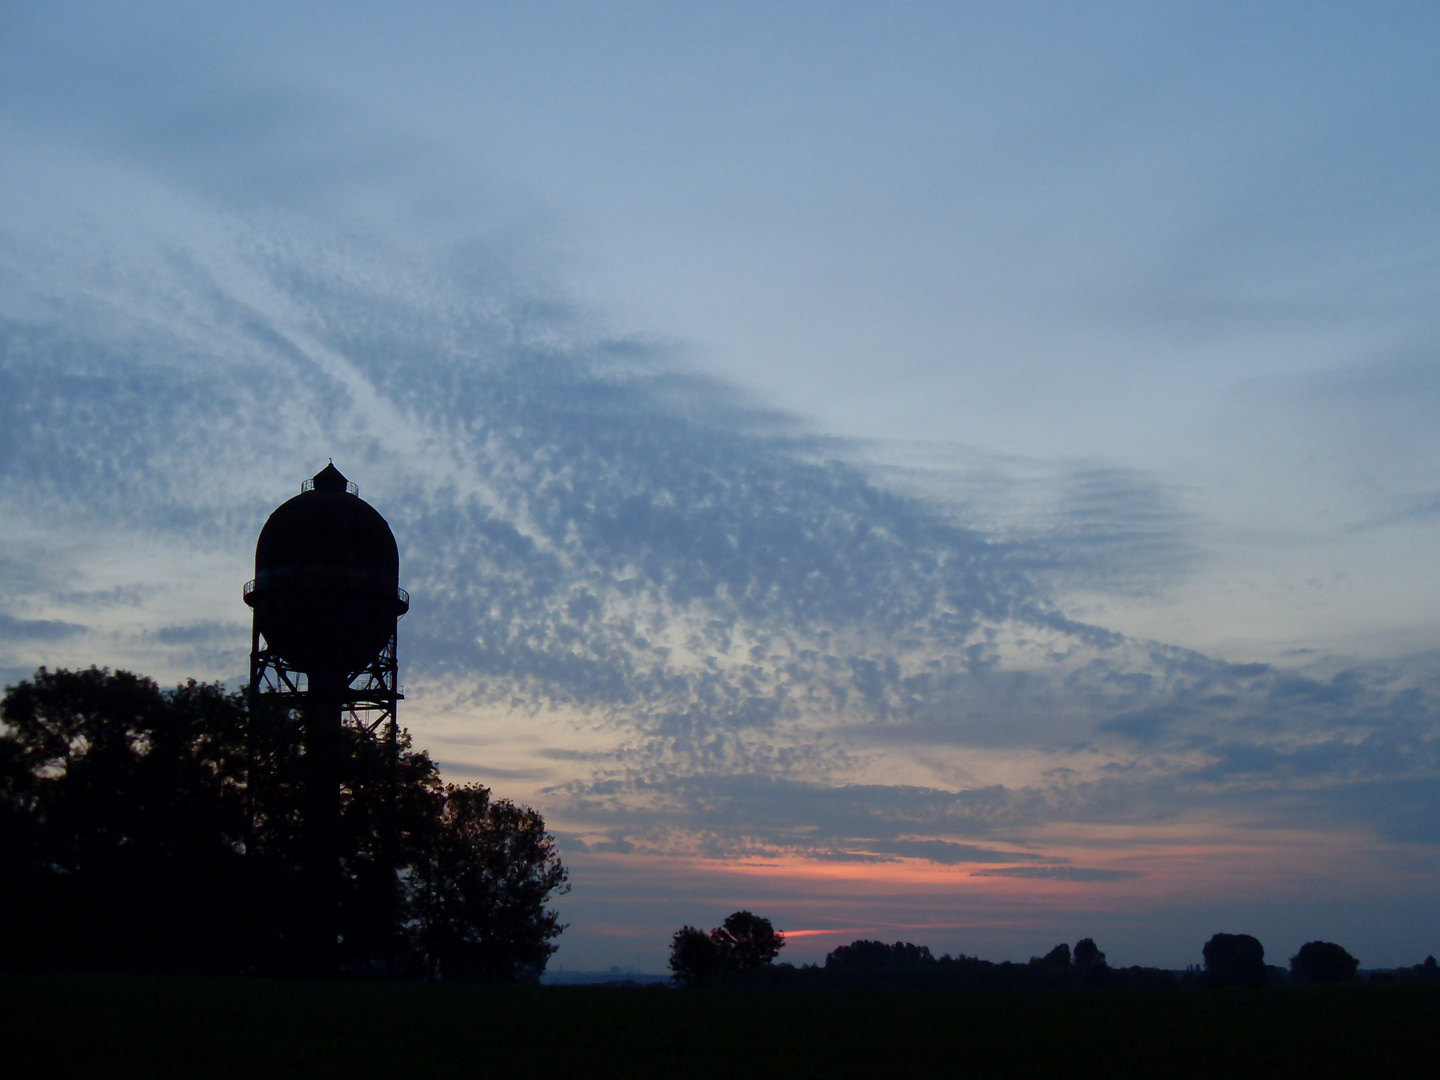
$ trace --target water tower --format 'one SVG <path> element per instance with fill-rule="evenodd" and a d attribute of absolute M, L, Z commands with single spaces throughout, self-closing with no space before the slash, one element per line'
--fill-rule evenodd
<path fill-rule="evenodd" d="M 398 548 L 388 524 L 331 463 L 270 515 L 257 542 L 254 580 L 244 586 L 244 600 L 253 610 L 250 692 L 254 708 L 263 693 L 299 714 L 303 730 L 303 881 L 304 967 L 319 975 L 334 971 L 341 877 L 339 844 L 341 739 L 346 723 L 387 740 L 393 763 L 396 746 L 397 675 L 396 632 L 398 619 L 409 609 L 408 595 L 398 585 Z"/>

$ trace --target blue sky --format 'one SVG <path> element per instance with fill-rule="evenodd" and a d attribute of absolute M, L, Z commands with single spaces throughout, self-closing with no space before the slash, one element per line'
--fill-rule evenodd
<path fill-rule="evenodd" d="M 389 5 L 17 5 L 0 16 L 0 667 L 11 681 L 44 664 L 128 666 L 163 679 L 243 677 L 249 628 L 239 595 L 265 515 L 331 456 L 394 525 L 414 606 L 401 628 L 407 723 L 449 772 L 542 807 L 575 871 L 561 964 L 660 968 L 669 931 L 750 905 L 794 930 L 801 960 L 863 935 L 1003 958 L 1094 935 L 1115 961 L 1185 965 L 1214 931 L 1256 932 L 1278 960 L 1314 936 L 1340 940 L 1367 964 L 1411 963 L 1436 950 L 1440 834 L 1437 366 L 1437 16 L 1424 5 Z"/>

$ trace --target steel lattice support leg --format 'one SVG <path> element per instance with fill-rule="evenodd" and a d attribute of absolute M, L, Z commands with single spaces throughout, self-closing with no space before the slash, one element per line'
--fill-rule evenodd
<path fill-rule="evenodd" d="M 252 632 L 249 733 L 247 737 L 247 854 L 257 855 L 265 845 L 264 794 L 267 790 L 264 756 L 256 745 L 256 726 L 261 716 L 299 714 L 303 734 L 300 887 L 291 915 L 303 939 L 299 951 L 304 972 L 314 975 L 333 975 L 337 967 L 340 899 L 344 885 L 340 843 L 343 730 L 347 724 L 365 736 L 382 740 L 387 759 L 380 823 L 381 881 L 388 890 L 384 905 L 389 926 L 385 961 L 392 975 L 394 970 L 395 876 L 398 854 L 397 798 L 398 772 L 398 669 L 394 636 L 370 665 L 349 679 L 313 679 L 289 667 L 265 642 L 257 627 Z M 273 768 L 279 751 L 272 751 L 270 763 Z"/>

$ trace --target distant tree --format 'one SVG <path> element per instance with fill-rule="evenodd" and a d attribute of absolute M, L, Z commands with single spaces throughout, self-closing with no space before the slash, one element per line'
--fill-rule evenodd
<path fill-rule="evenodd" d="M 1320 941 L 1312 941 L 1304 944 L 1290 960 L 1290 974 L 1293 981 L 1307 983 L 1340 983 L 1352 981 L 1355 977 L 1360 962 L 1337 944 Z"/>
<path fill-rule="evenodd" d="M 1113 981 L 1113 973 L 1107 964 L 1104 952 L 1099 949 L 1093 939 L 1085 938 L 1076 943 L 1073 952 L 1073 976 L 1080 985 L 1090 987 L 1098 987 L 1108 985 Z"/>
<path fill-rule="evenodd" d="M 1105 965 L 1106 961 L 1105 955 L 1091 938 L 1085 938 L 1076 943 L 1073 952 L 1073 959 L 1075 964 L 1084 968 L 1090 968 Z"/>
<path fill-rule="evenodd" d="M 1040 986 L 1059 986 L 1076 985 L 1093 987 L 1109 984 L 1112 973 L 1105 962 L 1105 957 L 1091 938 L 1086 938 L 1077 943 L 1073 951 L 1069 945 L 1063 943 L 1056 946 L 1042 957 L 1032 957 L 1028 965 L 1029 970 L 1026 980 L 1029 984 Z"/>
<path fill-rule="evenodd" d="M 1056 946 L 1043 957 L 1037 962 L 1045 967 L 1069 969 L 1072 959 L 1070 947 L 1063 943 Z"/>
<path fill-rule="evenodd" d="M 784 946 L 784 936 L 775 930 L 770 920 L 744 910 L 733 913 L 725 919 L 721 927 L 711 933 L 723 956 L 727 957 L 729 966 L 743 976 L 772 963 Z"/>
<path fill-rule="evenodd" d="M 719 947 L 710 934 L 694 926 L 686 925 L 673 935 L 669 966 L 676 981 L 684 985 L 695 986 L 708 984 L 719 980 L 725 972 L 725 964 Z"/>
<path fill-rule="evenodd" d="M 743 909 L 728 916 L 722 925 L 707 934 L 692 925 L 683 927 L 673 935 L 669 965 L 677 981 L 685 985 L 699 985 L 736 979 L 749 980 L 772 962 L 784 946 L 784 935 L 774 929 L 771 921 Z"/>
<path fill-rule="evenodd" d="M 1251 935 L 1216 933 L 1204 946 L 1202 952 L 1204 958 L 1207 981 L 1214 985 L 1243 985 L 1254 986 L 1265 985 L 1270 978 L 1265 964 L 1263 945 Z"/>
<path fill-rule="evenodd" d="M 839 946 L 826 956 L 825 965 L 827 969 L 874 972 L 883 970 L 902 971 L 918 969 L 934 961 L 930 948 L 907 942 L 896 942 L 892 944 L 870 940 L 857 940 L 847 945 Z"/>
<path fill-rule="evenodd" d="M 1073 976 L 1071 951 L 1068 944 L 1061 943 L 1053 948 L 1042 957 L 1031 957 L 1026 966 L 1027 970 L 1022 980 L 1027 984 L 1039 986 L 1064 986 L 1070 984 Z"/>
<path fill-rule="evenodd" d="M 915 986 L 939 980 L 941 976 L 938 964 L 928 947 L 906 942 L 887 943 L 870 940 L 857 940 L 847 945 L 839 946 L 827 955 L 823 971 L 831 985 L 853 987 Z"/>

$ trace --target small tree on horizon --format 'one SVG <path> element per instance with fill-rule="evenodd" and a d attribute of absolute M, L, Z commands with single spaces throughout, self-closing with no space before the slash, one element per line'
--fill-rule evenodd
<path fill-rule="evenodd" d="M 724 972 L 724 965 L 720 950 L 710 933 L 690 925 L 685 925 L 673 935 L 669 964 L 674 980 L 682 984 L 691 986 L 707 984 L 718 980 Z"/>
<path fill-rule="evenodd" d="M 1321 941 L 1312 941 L 1304 944 L 1290 960 L 1290 971 L 1292 980 L 1304 983 L 1340 983 L 1352 981 L 1355 977 L 1360 962 L 1338 944 Z"/>
<path fill-rule="evenodd" d="M 1268 974 L 1264 960 L 1264 950 L 1260 941 L 1251 935 L 1216 933 L 1204 946 L 1202 952 L 1209 981 L 1217 985 L 1262 986 L 1268 981 Z"/>
<path fill-rule="evenodd" d="M 1075 945 L 1073 952 L 1073 961 L 1077 966 L 1087 969 L 1106 966 L 1106 957 L 1104 952 L 1100 950 L 1092 938 L 1084 938 Z"/>
<path fill-rule="evenodd" d="M 669 965 L 676 981 L 688 985 L 701 985 L 733 979 L 745 980 L 773 962 L 785 944 L 784 935 L 776 930 L 769 920 L 742 909 L 727 917 L 721 927 L 714 928 L 707 934 L 694 926 L 686 925 L 673 935 Z"/>
<path fill-rule="evenodd" d="M 727 917 L 721 927 L 712 932 L 712 937 L 735 971 L 743 976 L 771 964 L 785 945 L 783 934 L 778 933 L 769 919 L 755 915 L 747 910 L 740 910 Z"/>

